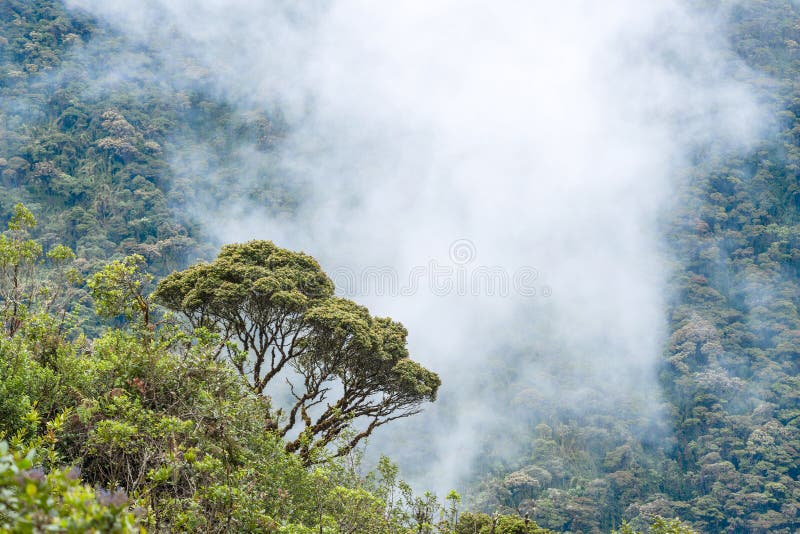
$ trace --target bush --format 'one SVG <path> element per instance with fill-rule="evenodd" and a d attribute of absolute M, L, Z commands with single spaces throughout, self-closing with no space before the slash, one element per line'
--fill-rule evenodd
<path fill-rule="evenodd" d="M 128 495 L 122 489 L 111 492 L 101 490 L 96 491 L 80 483 L 78 468 L 60 469 L 47 472 L 37 463 L 37 453 L 32 449 L 10 451 L 7 441 L 0 441 L 0 530 L 10 532 L 32 532 L 53 531 L 69 533 L 122 533 L 139 531 L 135 515 L 127 510 L 129 503 Z"/>

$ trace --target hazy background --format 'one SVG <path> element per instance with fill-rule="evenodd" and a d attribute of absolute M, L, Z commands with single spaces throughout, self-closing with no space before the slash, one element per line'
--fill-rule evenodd
<path fill-rule="evenodd" d="M 458 483 L 489 431 L 503 425 L 514 390 L 498 396 L 494 376 L 510 376 L 509 388 L 534 394 L 531 410 L 539 403 L 580 410 L 615 410 L 633 404 L 647 417 L 659 417 L 655 369 L 665 337 L 665 280 L 669 273 L 658 224 L 670 210 L 671 195 L 693 155 L 712 140 L 731 149 L 745 148 L 761 127 L 760 111 L 741 80 L 752 75 L 730 56 L 718 13 L 694 11 L 677 0 L 567 2 L 419 0 L 388 2 L 337 0 L 310 2 L 235 0 L 68 0 L 69 5 L 88 10 L 130 37 L 132 47 L 147 45 L 162 55 L 158 76 L 172 84 L 201 83 L 243 111 L 281 117 L 286 129 L 270 154 L 241 146 L 238 179 L 243 188 L 258 187 L 265 173 L 304 192 L 295 216 L 278 215 L 262 206 L 239 202 L 234 206 L 210 200 L 222 196 L 214 154 L 197 145 L 181 147 L 172 155 L 176 173 L 197 185 L 197 213 L 222 243 L 262 237 L 316 256 L 345 292 L 375 312 L 400 320 L 409 328 L 411 354 L 443 377 L 442 399 L 422 416 L 380 429 L 369 450 L 392 454 L 418 485 L 442 491 Z M 488 273 L 512 281 L 506 296 L 473 281 Z M 133 62 L 115 65 L 105 74 L 108 84 L 143 66 Z M 431 271 L 453 285 L 431 287 Z M 519 445 L 510 433 L 504 446 L 512 456 Z M 525 289 L 515 292 L 514 275 Z"/>

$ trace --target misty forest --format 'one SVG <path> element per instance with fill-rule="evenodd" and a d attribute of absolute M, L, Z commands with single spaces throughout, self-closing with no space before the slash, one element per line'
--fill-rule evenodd
<path fill-rule="evenodd" d="M 272 532 L 288 534 L 800 533 L 800 3 L 796 0 L 613 0 L 609 2 L 273 0 L 0 0 L 0 532 Z"/>

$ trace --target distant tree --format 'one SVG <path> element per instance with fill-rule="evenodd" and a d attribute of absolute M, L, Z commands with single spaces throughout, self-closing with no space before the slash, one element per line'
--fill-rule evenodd
<path fill-rule="evenodd" d="M 283 371 L 293 370 L 295 374 L 287 378 L 293 400 L 289 406 L 274 411 L 268 424 L 283 436 L 300 429 L 299 436 L 286 444 L 287 451 L 299 453 L 306 463 L 314 463 L 314 455 L 336 440 L 358 420 L 364 423 L 335 450 L 335 455 L 344 455 L 378 427 L 390 421 L 418 413 L 423 402 L 435 400 L 440 381 L 438 376 L 410 359 L 406 346 L 407 331 L 401 324 L 390 319 L 372 317 L 367 309 L 348 300 L 334 297 L 334 285 L 311 256 L 280 248 L 268 241 L 253 241 L 225 246 L 214 262 L 200 264 L 168 276 L 160 282 L 154 295 L 157 302 L 184 315 L 194 328 L 204 327 L 219 333 L 224 343 L 220 347 L 255 392 L 267 396 L 269 387 Z M 335 392 L 339 394 L 338 399 L 329 398 Z"/>
<path fill-rule="evenodd" d="M 658 516 L 654 516 L 650 521 L 649 527 L 648 531 L 652 534 L 696 534 L 696 531 L 683 523 L 678 519 L 668 519 Z M 640 532 L 635 530 L 628 524 L 624 522 L 619 530 L 615 530 L 612 534 L 640 534 Z"/>

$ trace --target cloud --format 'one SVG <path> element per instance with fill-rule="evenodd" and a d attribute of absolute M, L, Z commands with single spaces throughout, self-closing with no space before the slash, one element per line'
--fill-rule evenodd
<path fill-rule="evenodd" d="M 392 3 L 345 0 L 309 2 L 229 0 L 68 0 L 69 5 L 87 10 L 163 56 L 164 78 L 195 74 L 220 97 L 247 111 L 280 112 L 288 132 L 270 155 L 242 146 L 239 156 L 241 190 L 257 189 L 266 172 L 304 194 L 292 218 L 240 200 L 215 211 L 203 203 L 210 227 L 223 242 L 263 237 L 314 254 L 330 272 L 388 268 L 403 280 L 433 263 L 472 276 L 477 267 L 497 268 L 509 273 L 535 268 L 537 296 L 438 293 L 424 283 L 412 296 L 361 291 L 356 298 L 374 311 L 403 321 L 409 329 L 412 354 L 442 375 L 445 384 L 440 408 L 381 432 L 372 446 L 384 451 L 401 442 L 396 454 L 421 483 L 441 490 L 456 483 L 480 449 L 486 428 L 503 422 L 507 399 L 486 388 L 485 375 L 500 362 L 511 367 L 514 387 L 535 389 L 541 402 L 575 410 L 608 409 L 636 400 L 643 415 L 657 413 L 656 367 L 666 335 L 665 282 L 668 272 L 659 226 L 691 156 L 701 146 L 745 148 L 761 126 L 761 112 L 745 81 L 751 74 L 732 57 L 714 17 L 675 1 L 566 2 L 419 0 Z M 174 154 L 175 162 L 195 161 L 198 187 L 214 186 L 215 162 L 201 147 L 186 145 Z M 466 264 L 455 263 L 448 251 L 458 239 L 474 244 L 474 257 Z M 424 456 L 407 450 L 424 441 Z"/>

